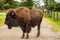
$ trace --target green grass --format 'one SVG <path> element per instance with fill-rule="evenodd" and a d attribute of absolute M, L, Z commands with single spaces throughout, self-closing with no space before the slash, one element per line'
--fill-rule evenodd
<path fill-rule="evenodd" d="M 52 25 L 53 30 L 60 32 L 60 20 L 55 20 L 51 18 L 45 17 L 45 19 L 47 19 L 50 23 L 51 27 Z"/>
<path fill-rule="evenodd" d="M 3 25 L 4 23 L 5 17 L 5 13 L 0 13 L 0 25 Z"/>
<path fill-rule="evenodd" d="M 0 26 L 4 24 L 6 12 L 8 10 L 0 10 Z"/>

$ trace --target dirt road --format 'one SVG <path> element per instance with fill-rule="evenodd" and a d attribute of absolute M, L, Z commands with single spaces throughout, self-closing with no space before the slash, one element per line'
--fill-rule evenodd
<path fill-rule="evenodd" d="M 37 38 L 36 36 L 37 34 L 37 25 L 34 29 L 33 27 L 29 35 L 30 38 L 28 39 L 21 39 L 22 34 L 22 30 L 18 27 L 19 28 L 13 28 L 10 30 L 8 29 L 6 25 L 5 25 L 0 28 L 0 40 L 60 40 L 60 35 L 53 31 L 49 25 L 43 20 L 41 26 L 41 31 L 40 29 L 41 33 L 40 37 Z"/>

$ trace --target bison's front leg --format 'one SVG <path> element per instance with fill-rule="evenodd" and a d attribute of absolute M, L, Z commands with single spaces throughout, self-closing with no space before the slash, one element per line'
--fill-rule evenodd
<path fill-rule="evenodd" d="M 26 39 L 29 39 L 29 36 L 27 32 Z"/>
<path fill-rule="evenodd" d="M 23 34 L 21 38 L 23 39 L 25 37 L 25 33 L 23 31 Z"/>
<path fill-rule="evenodd" d="M 29 34 L 31 30 L 31 27 L 30 27 L 26 30 L 29 30 L 27 32 L 26 39 L 30 38 L 29 37 Z"/>
<path fill-rule="evenodd" d="M 26 27 L 26 33 L 27 31 L 26 39 L 28 39 L 29 38 L 28 31 L 29 30 L 28 27 L 29 26 L 27 22 Z"/>
<path fill-rule="evenodd" d="M 26 39 L 30 38 L 29 37 L 29 33 L 31 30 L 31 28 L 29 24 L 27 24 L 26 27 L 26 33 L 27 31 Z"/>

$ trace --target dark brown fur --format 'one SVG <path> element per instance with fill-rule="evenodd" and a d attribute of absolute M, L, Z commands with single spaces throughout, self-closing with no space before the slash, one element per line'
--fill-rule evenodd
<path fill-rule="evenodd" d="M 23 35 L 22 38 L 24 38 L 26 32 L 27 33 L 26 38 L 28 38 L 28 34 L 31 31 L 31 27 L 35 27 L 37 25 L 38 26 L 38 34 L 37 34 L 37 38 L 40 35 L 40 24 L 41 24 L 42 18 L 44 16 L 41 14 L 40 10 L 37 9 L 29 9 L 25 7 L 22 7 L 15 10 L 12 9 L 8 11 L 7 15 L 6 15 L 5 24 L 7 24 L 8 25 L 8 28 L 13 26 L 20 26 L 23 31 Z M 8 15 L 10 19 L 8 19 Z M 14 22 L 12 23 L 12 22 Z M 13 25 L 13 24 L 15 24 Z M 12 24 L 12 25 L 11 24 Z M 15 25 L 16 24 L 16 25 Z"/>

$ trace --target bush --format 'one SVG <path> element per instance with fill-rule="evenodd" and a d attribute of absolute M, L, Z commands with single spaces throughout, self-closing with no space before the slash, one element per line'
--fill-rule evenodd
<path fill-rule="evenodd" d="M 56 9 L 54 10 L 59 11 L 60 11 L 60 3 L 57 3 L 56 5 Z"/>
<path fill-rule="evenodd" d="M 4 8 L 4 3 L 0 2 L 0 10 L 3 10 Z"/>
<path fill-rule="evenodd" d="M 10 8 L 10 4 L 8 3 L 7 2 L 4 6 L 5 9 L 9 9 Z"/>

